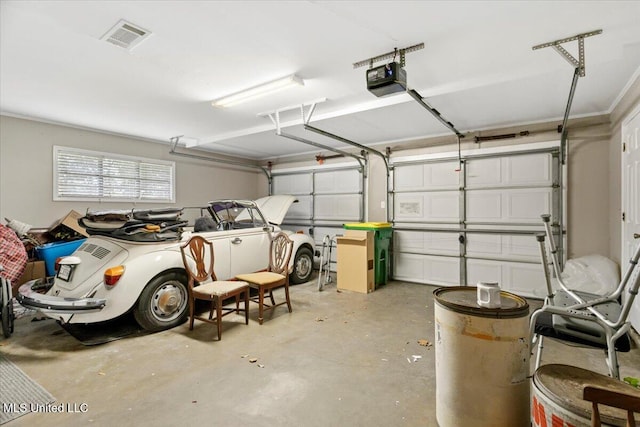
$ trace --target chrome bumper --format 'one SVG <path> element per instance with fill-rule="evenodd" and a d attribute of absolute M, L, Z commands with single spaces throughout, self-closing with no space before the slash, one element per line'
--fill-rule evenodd
<path fill-rule="evenodd" d="M 28 308 L 33 308 L 45 313 L 53 313 L 66 314 L 83 313 L 102 310 L 106 304 L 106 299 L 90 298 L 69 298 L 53 296 L 39 293 L 32 289 L 34 285 L 38 283 L 38 279 L 27 282 L 20 286 L 16 298 L 20 304 Z"/>

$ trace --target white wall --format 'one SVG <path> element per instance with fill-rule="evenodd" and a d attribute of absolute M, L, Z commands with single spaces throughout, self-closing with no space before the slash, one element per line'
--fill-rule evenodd
<path fill-rule="evenodd" d="M 53 146 L 55 145 L 172 161 L 176 162 L 176 202 L 173 206 L 204 206 L 208 201 L 219 198 L 231 198 L 254 199 L 267 193 L 267 185 L 262 173 L 251 169 L 242 170 L 222 164 L 170 155 L 170 144 L 163 144 L 40 122 L 4 116 L 0 116 L 0 221 L 6 218 L 19 220 L 40 228 L 47 228 L 72 209 L 84 214 L 87 209 L 98 210 L 133 208 L 133 203 L 95 202 L 67 202 L 53 201 Z M 135 204 L 136 208 L 153 208 L 169 206 L 171 204 Z M 201 152 L 194 152 L 199 155 L 207 155 Z"/>

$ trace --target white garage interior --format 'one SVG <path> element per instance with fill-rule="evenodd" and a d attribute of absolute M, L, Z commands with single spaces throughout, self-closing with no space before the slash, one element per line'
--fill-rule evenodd
<path fill-rule="evenodd" d="M 316 248 L 315 270 L 308 282 L 291 286 L 292 313 L 278 307 L 260 325 L 252 303 L 248 326 L 236 319 L 223 322 L 225 340 L 218 341 L 214 328 L 197 322 L 192 332 L 186 323 L 154 334 L 138 330 L 90 346 L 52 319 L 13 303 L 18 314 L 13 335 L 0 341 L 0 361 L 38 386 L 50 406 L 22 409 L 3 392 L 0 425 L 160 425 L 228 423 L 243 425 L 472 425 L 444 418 L 435 382 L 441 366 L 435 354 L 442 337 L 433 291 L 493 282 L 528 304 L 528 314 L 543 306 L 548 290 L 540 251 L 541 215 L 548 215 L 560 265 L 599 259 L 612 269 L 570 282 L 581 292 L 607 293 L 623 279 L 640 237 L 640 2 L 432 1 L 35 1 L 1 0 L 0 5 L 0 217 L 2 225 L 14 219 L 44 232 L 67 214 L 183 207 L 188 232 L 211 200 L 254 200 L 271 195 L 296 196 L 280 227 L 311 237 Z M 349 223 L 387 223 L 394 229 L 385 263 L 389 281 L 364 294 L 339 289 L 338 270 L 357 267 L 338 263 L 337 239 Z M 547 339 L 542 364 L 564 364 L 611 376 L 605 349 Z M 630 351 L 617 351 L 621 378 L 640 379 L 640 301 L 629 305 Z M 224 98 L 283 80 L 291 86 L 253 99 L 221 106 Z M 470 381 L 481 383 L 508 363 L 487 361 Z M 524 425 L 541 426 L 542 405 L 534 401 Z M 148 165 L 147 178 L 127 176 L 129 164 Z M 476 351 L 460 348 L 451 358 L 481 360 Z M 374 87 L 385 67 L 394 67 L 394 79 Z M 320 292 L 319 266 L 329 270 L 331 278 Z M 482 415 L 475 425 L 500 425 L 500 420 Z M 461 408 L 483 396 L 466 396 L 461 388 Z M 502 414 L 511 403 L 495 401 L 493 408 Z M 331 260 L 317 258 L 329 243 Z M 618 298 L 622 305 L 634 296 L 626 290 Z M 492 357 L 505 341 L 498 336 Z"/>

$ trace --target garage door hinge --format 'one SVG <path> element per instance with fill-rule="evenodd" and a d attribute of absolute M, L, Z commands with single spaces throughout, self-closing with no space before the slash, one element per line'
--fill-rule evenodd
<path fill-rule="evenodd" d="M 624 222 L 626 219 L 626 215 L 624 211 L 622 214 L 622 221 Z"/>
<path fill-rule="evenodd" d="M 622 152 L 626 152 L 626 144 L 627 143 L 623 142 L 622 147 Z"/>

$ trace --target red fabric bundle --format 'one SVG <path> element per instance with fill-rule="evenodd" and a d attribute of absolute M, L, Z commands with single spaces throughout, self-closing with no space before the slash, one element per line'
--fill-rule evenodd
<path fill-rule="evenodd" d="M 5 271 L 0 271 L 1 276 L 11 281 L 17 281 L 22 275 L 26 267 L 28 258 L 25 248 L 23 244 L 14 231 L 0 223 L 0 263 L 3 267 Z"/>

